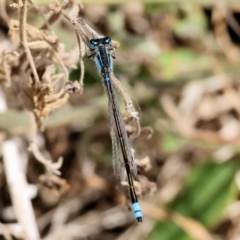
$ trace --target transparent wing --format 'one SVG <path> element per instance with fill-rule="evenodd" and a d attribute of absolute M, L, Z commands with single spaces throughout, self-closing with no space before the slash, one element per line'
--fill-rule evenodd
<path fill-rule="evenodd" d="M 110 101 L 109 102 L 109 107 L 110 125 L 110 132 L 112 143 L 113 164 L 113 168 L 114 174 L 119 181 L 125 180 L 124 179 L 124 167 L 123 158 L 122 154 L 121 147 L 118 136 L 117 135 L 117 130 L 115 125 L 115 121 L 114 119 L 112 105 Z"/>
<path fill-rule="evenodd" d="M 89 41 L 94 38 L 95 39 L 103 37 L 103 36 L 100 35 L 95 31 L 81 18 L 76 18 L 72 23 L 74 27 L 78 38 L 81 38 L 87 47 L 88 47 Z"/>
<path fill-rule="evenodd" d="M 92 37 L 93 36 L 89 36 L 89 34 L 87 30 L 86 29 L 84 20 L 80 18 L 79 18 L 74 22 L 72 23 L 74 23 L 74 27 L 77 35 L 77 37 L 82 39 L 86 45 L 87 47 L 89 42 L 89 41 Z"/>
<path fill-rule="evenodd" d="M 118 136 L 117 121 L 119 124 L 119 131 L 121 131 L 121 133 L 123 140 L 124 148 L 126 152 L 127 156 L 127 161 L 130 163 L 131 169 L 133 173 L 135 178 L 137 178 L 137 169 L 134 158 L 132 153 L 130 144 L 125 127 L 125 126 L 117 101 L 113 87 L 111 81 L 104 81 L 104 84 L 107 92 L 109 103 L 110 124 L 111 124 L 114 134 L 114 140 L 118 143 L 114 145 L 113 144 L 113 148 L 119 148 L 118 152 L 114 150 L 116 152 L 113 154 L 120 154 L 117 156 L 122 156 L 116 158 L 116 162 L 117 161 L 121 163 L 115 163 L 115 159 L 113 160 L 115 165 L 119 165 L 120 164 L 124 166 L 123 154 L 122 153 L 123 149 L 121 149 L 121 148 L 120 140 Z M 114 108 L 115 109 L 115 113 L 117 114 L 114 114 Z M 117 153 L 120 152 L 121 154 Z M 112 140 L 113 142 L 113 137 Z M 121 162 L 120 160 L 121 157 Z"/>

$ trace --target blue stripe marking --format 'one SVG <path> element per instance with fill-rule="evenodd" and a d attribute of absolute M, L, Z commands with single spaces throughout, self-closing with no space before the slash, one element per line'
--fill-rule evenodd
<path fill-rule="evenodd" d="M 143 217 L 142 212 L 140 206 L 141 205 L 137 202 L 136 202 L 132 204 L 132 208 L 134 215 L 136 219 L 138 218 L 142 218 Z"/>
<path fill-rule="evenodd" d="M 102 68 L 102 64 L 101 59 L 98 54 L 96 58 L 95 59 L 95 63 L 98 71 L 101 75 Z"/>

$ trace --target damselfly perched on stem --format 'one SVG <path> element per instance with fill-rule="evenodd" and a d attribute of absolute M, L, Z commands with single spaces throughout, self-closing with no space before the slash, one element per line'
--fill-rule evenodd
<path fill-rule="evenodd" d="M 88 45 L 91 51 L 91 55 L 89 57 L 93 58 L 98 71 L 102 77 L 103 83 L 107 93 L 110 119 L 110 133 L 112 141 L 113 159 L 113 167 L 116 178 L 120 181 L 124 180 L 124 166 L 125 168 L 130 191 L 130 196 L 132 204 L 132 209 L 135 217 L 138 222 L 142 222 L 142 213 L 135 190 L 133 180 L 133 176 L 137 179 L 137 169 L 134 158 L 132 153 L 130 144 L 128 136 L 126 131 L 125 126 L 117 100 L 112 82 L 113 68 L 113 62 L 112 58 L 115 58 L 115 54 L 111 53 L 114 49 L 112 45 L 112 40 L 108 37 L 102 37 L 104 38 L 91 39 Z"/>

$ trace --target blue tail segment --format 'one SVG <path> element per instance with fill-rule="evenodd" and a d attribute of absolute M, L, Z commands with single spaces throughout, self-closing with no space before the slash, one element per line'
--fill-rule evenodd
<path fill-rule="evenodd" d="M 132 209 L 135 217 L 138 222 L 142 222 L 142 218 L 143 218 L 142 212 L 140 206 L 141 205 L 137 202 L 136 202 L 132 204 Z"/>

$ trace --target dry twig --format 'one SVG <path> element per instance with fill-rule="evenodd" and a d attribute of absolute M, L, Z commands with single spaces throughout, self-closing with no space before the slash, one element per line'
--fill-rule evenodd
<path fill-rule="evenodd" d="M 27 194 L 27 189 L 28 187 L 26 179 L 25 174 L 22 167 L 22 161 L 19 155 L 16 143 L 14 140 L 8 140 L 3 143 L 2 148 L 4 162 L 5 172 L 7 179 L 15 212 L 15 213 L 20 224 L 22 225 L 24 233 L 24 239 L 29 240 L 39 240 L 40 238 L 36 223 L 36 221 L 29 194 Z"/>

